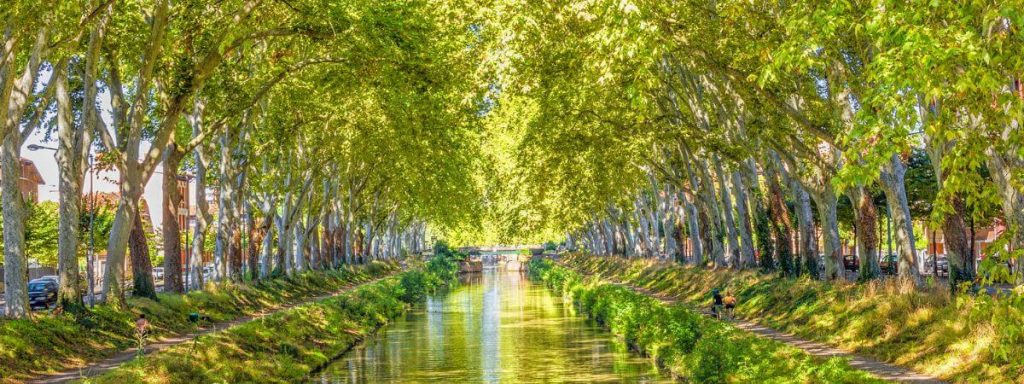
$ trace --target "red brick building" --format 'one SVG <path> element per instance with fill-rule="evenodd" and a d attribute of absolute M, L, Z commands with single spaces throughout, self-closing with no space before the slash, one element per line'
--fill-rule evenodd
<path fill-rule="evenodd" d="M 26 200 L 33 202 L 38 202 L 39 194 L 39 186 L 46 184 L 38 169 L 31 160 L 21 158 L 21 177 L 18 182 L 18 187 Z"/>

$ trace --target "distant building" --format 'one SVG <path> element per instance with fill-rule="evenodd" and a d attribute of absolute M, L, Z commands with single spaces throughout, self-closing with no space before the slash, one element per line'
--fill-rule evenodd
<path fill-rule="evenodd" d="M 179 205 L 176 210 L 176 216 L 180 232 L 187 237 L 190 230 L 189 220 L 191 213 L 189 190 L 189 184 L 190 176 L 180 174 L 177 178 L 177 187 L 180 198 Z M 182 266 L 187 265 L 187 256 L 190 249 L 189 244 L 182 244 L 180 257 Z"/>
<path fill-rule="evenodd" d="M 975 228 L 974 233 L 973 245 L 974 257 L 979 260 L 983 258 L 985 249 L 995 241 L 1006 229 L 1005 224 L 998 220 L 990 226 Z M 934 230 L 926 233 L 928 243 L 927 254 L 929 257 L 933 254 L 940 256 L 946 256 L 946 248 L 944 242 L 944 237 L 941 230 Z"/>
<path fill-rule="evenodd" d="M 46 184 L 38 169 L 32 161 L 21 157 L 21 177 L 18 182 L 18 187 L 25 199 L 34 203 L 37 203 L 39 198 L 39 186 Z"/>
<path fill-rule="evenodd" d="M 116 192 L 96 192 L 83 196 L 83 206 L 86 210 L 90 210 L 94 207 L 100 207 L 114 214 L 116 214 L 120 197 L 120 194 Z M 148 232 L 153 232 L 153 226 L 148 205 L 148 203 L 145 198 L 140 198 L 139 203 L 139 214 L 142 220 L 144 230 Z M 98 271 L 104 271 L 103 267 L 106 261 L 106 249 L 96 249 L 97 265 Z M 125 263 L 126 273 L 130 270 L 130 263 Z M 163 244 L 153 244 L 158 247 Z"/>

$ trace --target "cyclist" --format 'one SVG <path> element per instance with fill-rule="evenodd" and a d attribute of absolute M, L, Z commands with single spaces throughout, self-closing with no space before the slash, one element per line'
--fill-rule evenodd
<path fill-rule="evenodd" d="M 722 309 L 724 304 L 723 302 L 723 298 L 718 289 L 713 289 L 712 292 L 713 299 L 712 314 L 715 318 L 721 319 L 722 313 Z"/>
<path fill-rule="evenodd" d="M 727 291 L 726 295 L 723 300 L 727 318 L 731 320 L 733 316 L 734 309 L 737 303 L 737 298 L 730 292 L 732 291 Z"/>

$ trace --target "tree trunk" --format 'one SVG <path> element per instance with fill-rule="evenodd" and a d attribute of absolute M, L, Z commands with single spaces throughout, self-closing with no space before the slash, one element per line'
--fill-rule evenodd
<path fill-rule="evenodd" d="M 103 284 L 104 299 L 108 305 L 118 308 L 122 308 L 126 305 L 124 291 L 124 281 L 125 257 L 128 250 L 129 236 L 137 216 L 139 207 L 138 197 L 141 191 L 137 191 L 136 183 L 126 181 L 123 173 L 121 191 L 117 209 L 109 236 L 106 265 Z"/>
<path fill-rule="evenodd" d="M 880 179 L 880 183 L 886 196 L 887 203 L 896 237 L 896 246 L 899 256 L 898 273 L 901 279 L 909 279 L 919 286 L 922 284 L 915 247 L 915 240 L 913 230 L 913 223 L 906 194 L 905 181 L 905 168 L 901 160 L 897 155 L 893 154 L 888 162 L 883 165 Z M 952 261 L 950 259 L 950 277 L 953 281 Z"/>
<path fill-rule="evenodd" d="M 759 267 L 762 272 L 774 272 L 777 266 L 774 258 L 775 250 L 775 242 L 771 234 L 772 226 L 768 210 L 760 197 L 755 202 L 755 218 L 754 229 L 757 236 L 758 256 L 758 263 Z"/>
<path fill-rule="evenodd" d="M 178 169 L 185 154 L 172 142 L 166 152 L 164 160 L 162 184 L 163 196 L 163 207 L 162 211 L 163 219 L 162 229 L 164 260 L 164 292 L 180 293 L 184 292 L 184 284 L 182 274 L 183 264 L 182 259 L 181 230 L 178 220 L 178 211 L 181 206 L 182 197 L 178 189 Z"/>
<path fill-rule="evenodd" d="M 1010 250 L 1019 255 L 1016 261 L 1018 283 L 1024 283 L 1024 274 L 1019 271 L 1024 267 L 1024 254 L 1019 253 L 1024 247 L 1024 194 L 1014 185 L 1016 181 L 1012 173 L 1023 168 L 1024 164 L 1011 157 L 1005 157 L 994 149 L 990 149 L 987 159 L 987 164 L 991 175 L 1000 193 L 1003 212 L 1006 222 Z"/>
<path fill-rule="evenodd" d="M 225 189 L 226 182 L 221 181 L 217 197 L 218 202 L 217 207 L 217 214 L 215 224 L 215 235 L 214 266 L 212 276 L 213 280 L 219 281 L 228 275 L 229 252 L 228 235 L 229 228 L 225 221 L 228 219 L 227 205 L 230 204 L 226 198 L 227 192 Z"/>
<path fill-rule="evenodd" d="M 776 241 L 775 246 L 776 260 L 781 271 L 786 275 L 795 275 L 797 270 L 793 260 L 793 233 L 791 219 L 780 182 L 779 165 L 776 161 L 769 159 L 765 168 L 765 176 L 768 188 L 768 207 L 771 220 L 771 229 Z"/>
<path fill-rule="evenodd" d="M 305 239 L 302 219 L 300 219 L 295 223 L 294 228 L 293 240 L 294 246 L 293 261 L 294 268 L 296 272 L 300 272 L 306 270 Z"/>
<path fill-rule="evenodd" d="M 42 23 L 38 30 L 31 53 L 25 62 L 15 64 L 14 40 L 7 40 L 10 36 L 10 29 L 4 32 L 5 50 L 0 75 L 0 122 L 2 125 L 2 148 L 0 152 L 0 185 L 3 202 L 2 209 L 5 265 L 4 274 L 6 316 L 12 318 L 26 318 L 30 312 L 27 289 L 27 267 L 25 232 L 25 205 L 18 186 L 21 175 L 20 150 L 22 144 L 21 133 L 21 119 L 26 108 L 29 104 L 44 57 L 44 48 L 48 43 L 49 36 L 47 23 Z M 25 69 L 19 73 L 15 67 L 22 63 Z"/>
<path fill-rule="evenodd" d="M 83 141 L 91 139 L 84 127 L 76 128 L 72 116 L 72 107 L 67 88 L 67 69 L 59 65 L 53 70 L 56 84 L 58 135 L 59 144 L 56 156 L 59 170 L 59 192 L 58 253 L 58 273 L 59 277 L 58 306 L 67 312 L 82 314 L 85 310 L 79 285 L 80 279 L 78 257 L 78 251 L 80 232 L 80 208 L 83 182 L 82 163 L 88 152 L 88 148 L 83 149 Z"/>
<path fill-rule="evenodd" d="M 806 271 L 813 279 L 820 279 L 821 277 L 818 255 L 818 251 L 817 236 L 815 232 L 813 215 L 809 196 L 805 189 L 797 182 L 794 180 L 790 182 L 790 186 L 795 198 L 795 205 L 797 213 L 801 256 Z"/>
<path fill-rule="evenodd" d="M 141 214 L 136 214 L 133 226 L 130 233 L 129 243 L 133 276 L 133 297 L 144 297 L 157 300 L 154 281 L 152 273 L 152 264 L 151 260 Z"/>
<path fill-rule="evenodd" d="M 878 220 L 877 211 L 870 195 L 862 185 L 848 189 L 847 194 L 854 208 L 855 222 L 855 230 L 857 242 L 857 248 L 859 255 L 859 280 L 865 281 L 877 278 L 880 274 L 877 249 L 878 241 L 876 227 Z"/>
<path fill-rule="evenodd" d="M 2 150 L 0 154 L 0 192 L 4 202 L 2 210 L 3 218 L 4 258 L 4 277 L 6 312 L 6 316 L 10 318 L 21 318 L 29 316 L 30 312 L 27 285 L 28 268 L 26 256 L 25 225 L 25 202 L 18 185 L 21 175 L 20 150 L 20 136 L 16 130 L 5 135 Z"/>
<path fill-rule="evenodd" d="M 257 238 L 257 229 L 255 223 L 253 208 L 250 203 L 247 207 L 246 221 L 245 219 L 247 232 L 246 253 L 248 257 L 248 270 L 249 278 L 253 281 L 259 281 L 261 269 L 259 265 L 258 247 L 259 241 Z"/>
<path fill-rule="evenodd" d="M 666 184 L 663 193 L 665 194 L 664 201 L 663 212 L 661 216 L 661 227 L 664 233 L 663 234 L 664 243 L 663 250 L 666 259 L 674 261 L 678 259 L 678 245 L 677 240 L 678 236 L 677 215 L 677 208 L 678 202 L 676 194 L 670 184 Z"/>
<path fill-rule="evenodd" d="M 242 232 L 236 220 L 232 220 L 231 226 L 232 227 L 229 246 L 230 264 L 230 277 L 232 281 L 242 281 L 243 273 L 243 262 L 244 258 L 242 246 Z"/>
<path fill-rule="evenodd" d="M 353 234 L 354 238 L 353 250 L 354 258 L 353 262 L 357 264 L 363 264 L 363 259 L 364 237 L 362 233 L 362 229 L 358 227 L 358 223 L 353 227 L 356 228 Z"/>
<path fill-rule="evenodd" d="M 270 276 L 273 270 L 271 258 L 272 260 L 273 225 L 273 215 L 269 209 L 265 209 L 264 212 L 264 216 L 261 222 L 263 236 L 262 243 L 260 277 L 265 279 Z M 264 207 L 268 207 L 269 203 L 265 203 Z M 279 269 L 280 265 L 277 266 Z"/>
<path fill-rule="evenodd" d="M 942 228 L 946 253 L 948 259 L 950 271 L 949 281 L 951 290 L 956 287 L 957 282 L 960 278 L 967 279 L 962 281 L 973 281 L 976 274 L 972 252 L 967 251 L 974 237 L 968 235 L 965 223 L 966 211 L 966 202 L 962 194 L 954 194 L 949 202 L 953 209 L 943 216 Z M 930 159 L 939 190 L 943 188 L 945 178 L 942 166 L 943 158 L 948 149 L 947 143 L 940 139 L 925 135 L 926 151 Z M 957 275 L 956 270 L 965 271 Z"/>
<path fill-rule="evenodd" d="M 752 234 L 753 231 L 750 219 L 750 212 L 746 190 L 746 186 L 743 184 L 742 177 L 739 171 L 734 171 L 732 174 L 733 189 L 736 196 L 736 205 L 739 224 L 738 227 L 741 243 L 740 262 L 739 264 L 741 268 L 752 268 L 756 264 Z"/>
<path fill-rule="evenodd" d="M 727 241 L 729 246 L 728 263 L 731 267 L 739 267 L 740 253 L 740 247 L 738 241 L 739 236 L 735 219 L 733 213 L 733 206 L 727 180 L 730 176 L 724 172 L 718 156 L 714 156 L 713 160 L 721 194 L 722 210 L 724 213 Z"/>
<path fill-rule="evenodd" d="M 818 209 L 819 225 L 822 232 L 825 266 L 825 279 L 830 280 L 847 279 L 846 273 L 842 271 L 842 264 L 841 243 L 838 230 L 837 207 L 837 200 L 830 182 L 825 182 L 821 192 L 816 192 L 811 195 Z"/>
<path fill-rule="evenodd" d="M 204 266 L 205 241 L 209 224 L 213 219 L 206 196 L 206 177 L 207 161 L 203 151 L 203 146 L 194 148 L 193 154 L 195 167 L 195 212 L 196 220 L 191 247 L 189 268 L 190 272 L 189 281 L 191 285 L 188 289 L 200 289 L 204 283 L 202 270 Z M 194 111 L 186 118 L 192 126 L 192 134 L 194 138 L 202 133 L 202 124 L 203 102 L 196 100 L 194 107 Z"/>
<path fill-rule="evenodd" d="M 952 199 L 951 203 L 953 211 L 945 214 L 942 225 L 942 230 L 944 241 L 944 245 L 949 265 L 949 276 L 948 280 L 950 289 L 956 289 L 960 283 L 973 283 L 976 273 L 974 266 L 974 256 L 969 246 L 973 240 L 970 236 L 964 219 L 967 215 L 966 203 L 961 195 L 955 195 Z"/>
<path fill-rule="evenodd" d="M 705 161 L 700 163 L 701 168 L 696 172 L 699 174 L 701 182 L 701 195 L 704 197 L 703 202 L 702 217 L 707 228 L 706 235 L 710 245 L 710 257 L 713 261 L 716 268 L 721 267 L 729 267 L 725 257 L 726 254 L 725 245 L 722 238 L 726 236 L 726 231 L 722 217 L 722 212 L 715 191 L 714 184 L 710 176 L 710 169 Z"/>
<path fill-rule="evenodd" d="M 689 200 L 685 194 L 680 194 L 686 208 L 687 214 L 690 241 L 692 245 L 691 256 L 690 258 L 693 263 L 697 265 L 703 265 L 704 256 L 703 249 L 703 243 L 701 235 L 702 231 L 699 221 L 699 215 L 696 206 Z"/>
<path fill-rule="evenodd" d="M 310 253 L 310 269 L 312 270 L 321 269 L 321 259 L 320 244 L 319 231 L 316 230 L 314 225 L 308 239 L 309 243 Z"/>
<path fill-rule="evenodd" d="M 277 229 L 278 237 L 278 243 L 275 264 L 279 274 L 282 275 L 286 275 L 290 273 L 290 246 L 289 242 L 290 232 L 289 228 L 284 224 L 285 218 L 281 216 L 275 216 L 274 220 Z"/>

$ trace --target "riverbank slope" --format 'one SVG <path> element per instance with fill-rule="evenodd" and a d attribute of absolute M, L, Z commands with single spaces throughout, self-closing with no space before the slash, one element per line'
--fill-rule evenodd
<path fill-rule="evenodd" d="M 654 294 L 677 299 L 699 308 L 710 307 L 710 292 L 714 287 L 722 291 L 731 290 L 739 300 L 736 316 L 767 327 L 838 347 L 844 350 L 903 366 L 947 380 L 958 382 L 1017 382 L 1024 374 L 1024 298 L 1019 294 L 1002 297 L 959 295 L 952 297 L 943 290 L 921 291 L 892 282 L 859 284 L 825 283 L 805 278 L 788 278 L 751 271 L 714 271 L 672 263 L 637 259 L 568 255 L 562 261 L 583 273 L 602 275 L 649 291 Z"/>

